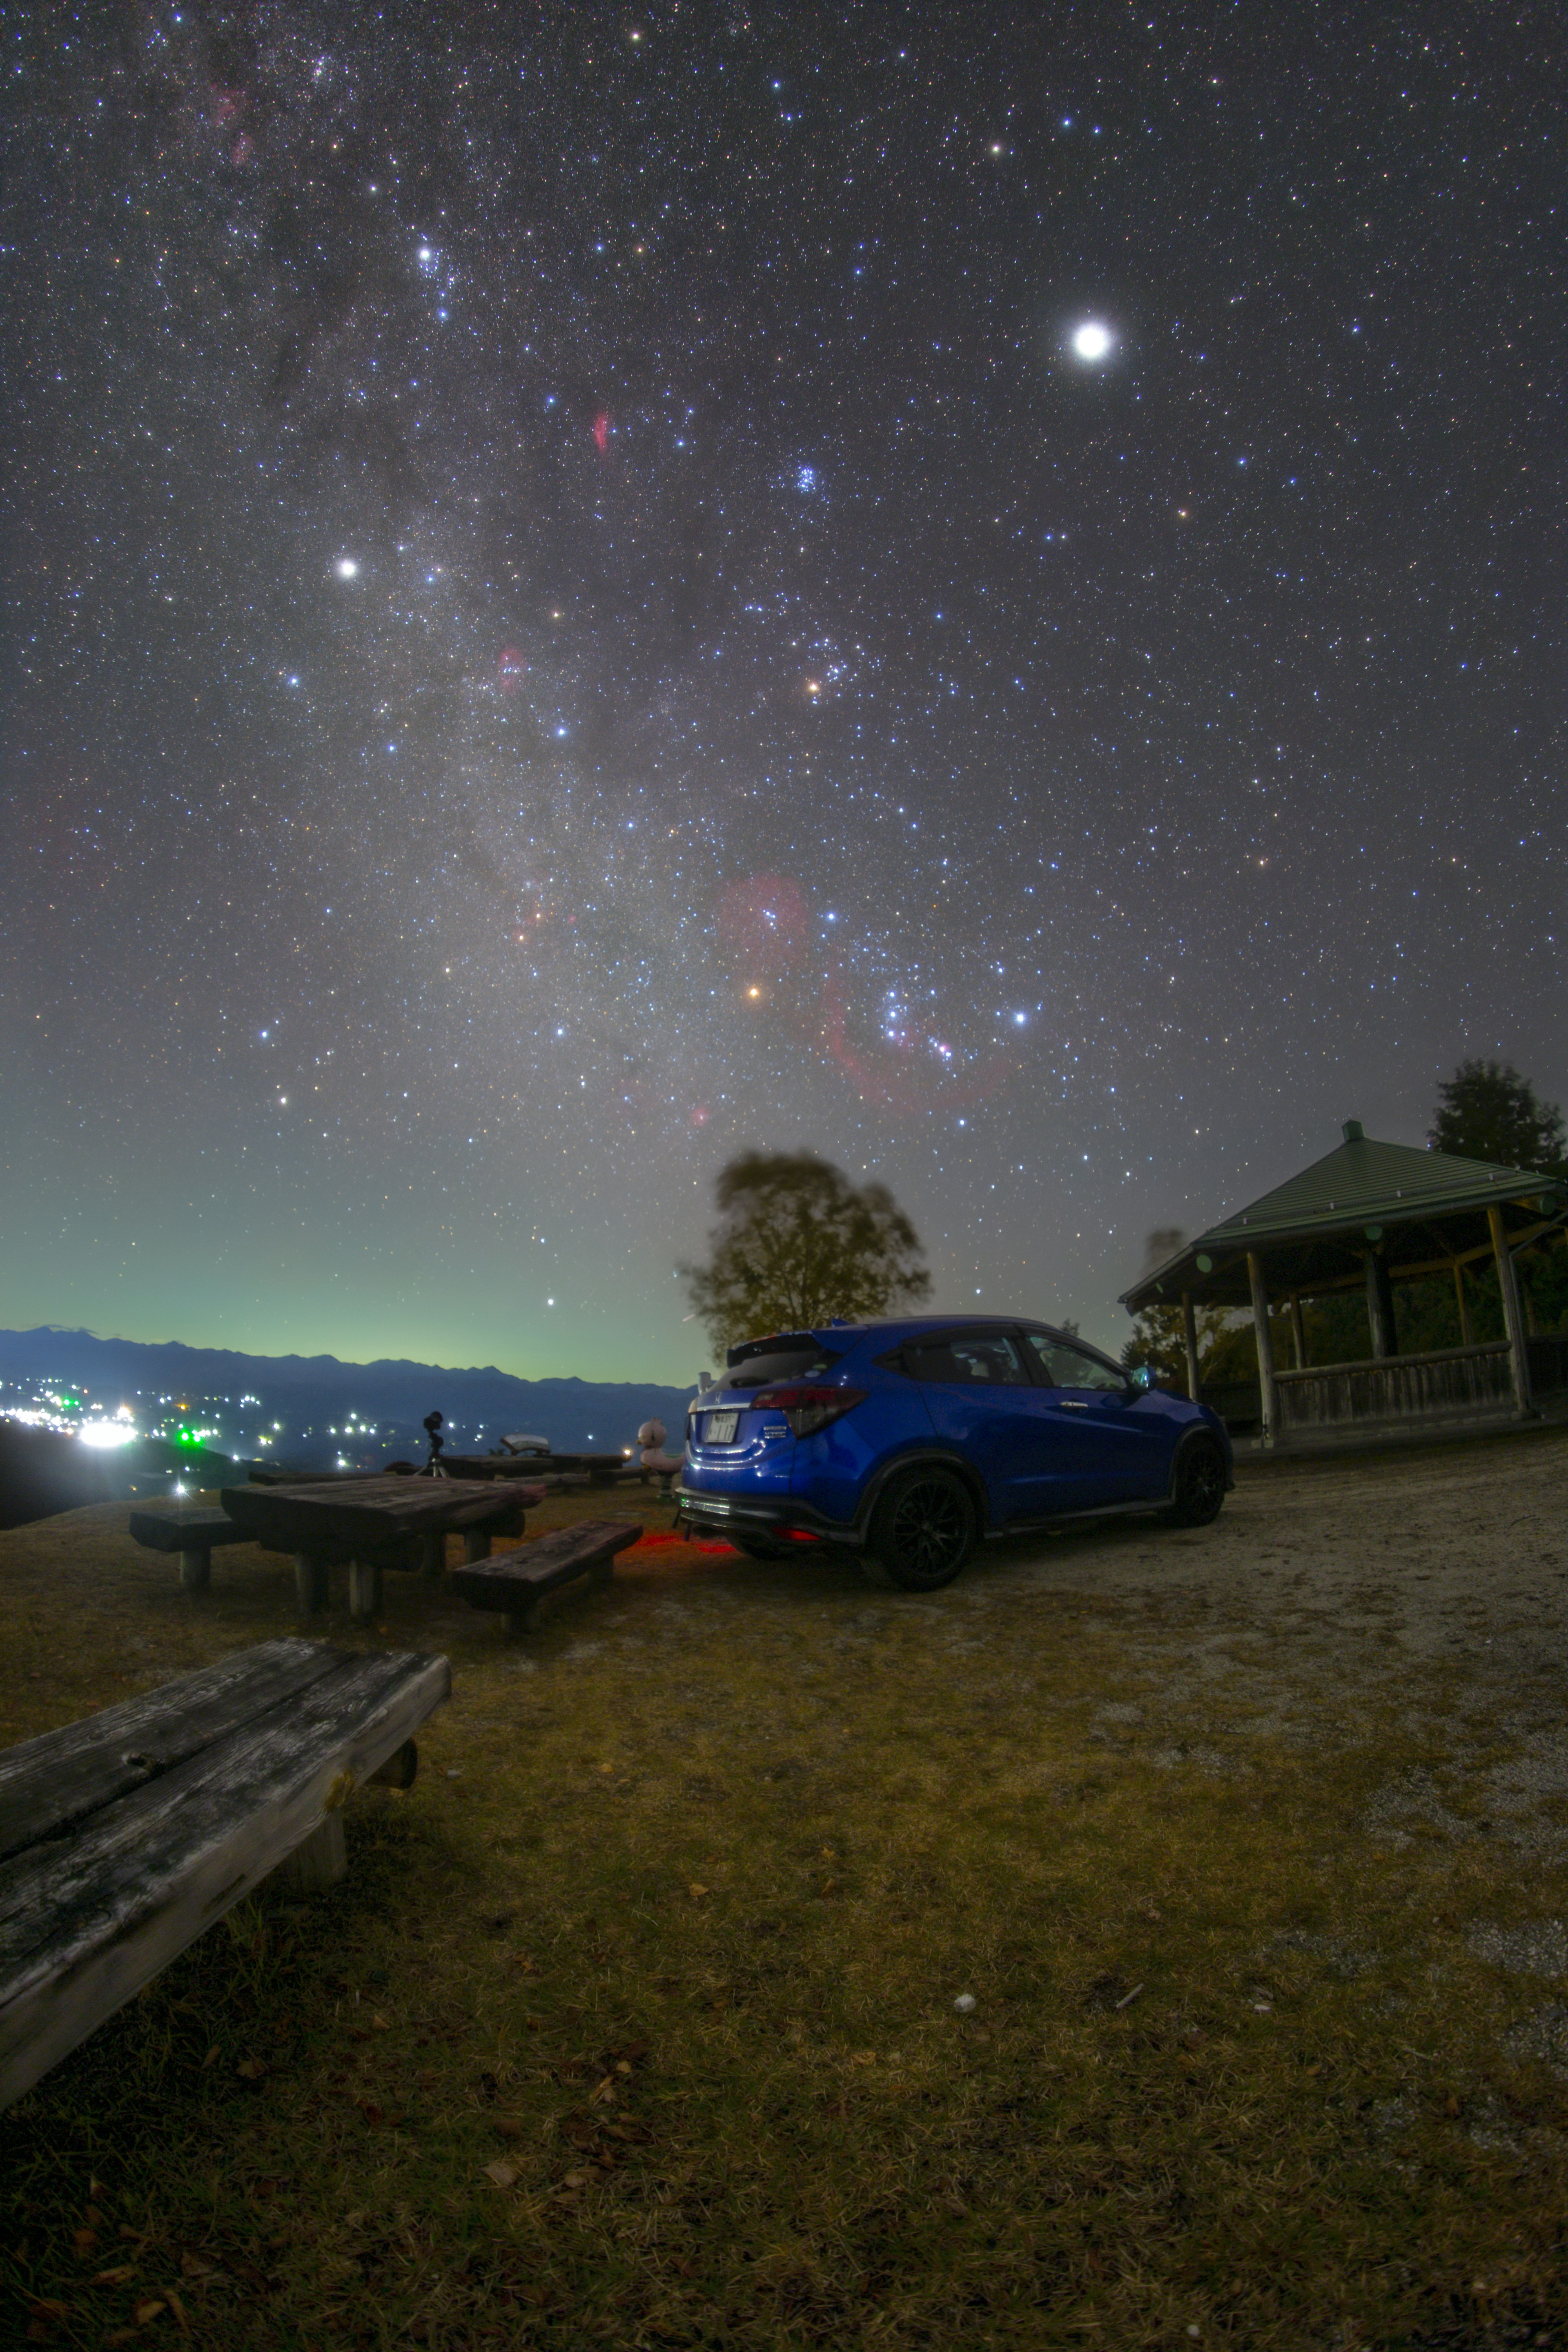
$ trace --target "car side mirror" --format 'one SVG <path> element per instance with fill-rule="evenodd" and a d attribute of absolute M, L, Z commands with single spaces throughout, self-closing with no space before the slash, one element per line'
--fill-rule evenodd
<path fill-rule="evenodd" d="M 1147 1364 L 1139 1366 L 1131 1370 L 1130 1379 L 1132 1387 L 1140 1391 L 1148 1391 L 1153 1387 L 1153 1376 L 1151 1368 Z"/>

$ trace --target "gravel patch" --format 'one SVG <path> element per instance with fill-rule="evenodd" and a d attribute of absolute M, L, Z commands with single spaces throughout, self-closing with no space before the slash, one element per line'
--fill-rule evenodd
<path fill-rule="evenodd" d="M 1472 1954 L 1478 1958 L 1513 1973 L 1557 1977 L 1568 1975 L 1568 1931 L 1560 1920 L 1549 1919 L 1505 1928 L 1485 1921 L 1471 1922 L 1466 1932 L 1466 1941 Z"/>

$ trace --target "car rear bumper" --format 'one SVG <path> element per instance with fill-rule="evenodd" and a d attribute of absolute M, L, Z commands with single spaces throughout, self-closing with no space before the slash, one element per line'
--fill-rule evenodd
<path fill-rule="evenodd" d="M 794 1528 L 837 1544 L 860 1548 L 864 1542 L 863 1529 L 853 1524 L 830 1520 L 797 1496 L 763 1497 L 753 1495 L 719 1495 L 692 1490 L 678 1483 L 673 1491 L 679 1517 L 701 1532 L 721 1535 L 728 1530 L 760 1533 Z"/>

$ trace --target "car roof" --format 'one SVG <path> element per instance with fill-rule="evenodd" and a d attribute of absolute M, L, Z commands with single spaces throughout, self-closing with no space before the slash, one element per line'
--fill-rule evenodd
<path fill-rule="evenodd" d="M 889 1335 L 906 1337 L 959 1329 L 980 1332 L 991 1329 L 1005 1331 L 1022 1327 L 1050 1331 L 1096 1355 L 1104 1355 L 1106 1351 L 1047 1322 L 1044 1318 L 1020 1313 L 1006 1315 L 967 1314 L 959 1309 L 948 1314 L 884 1319 L 855 1326 L 823 1326 L 813 1334 L 826 1343 L 837 1341 L 847 1347 L 868 1338 Z"/>
<path fill-rule="evenodd" d="M 772 1339 L 799 1342 L 808 1339 L 846 1350 L 870 1338 L 889 1335 L 914 1337 L 924 1333 L 961 1329 L 967 1331 L 1008 1330 L 1021 1327 L 1048 1330 L 1095 1355 L 1110 1360 L 1105 1350 L 1047 1322 L 1046 1318 L 1020 1312 L 1007 1315 L 971 1314 L 956 1310 L 944 1314 L 885 1318 L 858 1323 L 829 1323 L 795 1331 L 763 1335 L 741 1344 L 759 1349 Z"/>

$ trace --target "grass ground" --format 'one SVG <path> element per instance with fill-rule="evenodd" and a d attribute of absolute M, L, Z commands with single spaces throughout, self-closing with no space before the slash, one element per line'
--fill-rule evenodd
<path fill-rule="evenodd" d="M 991 1551 L 950 1591 L 918 1600 L 874 1592 L 850 1566 L 805 1559 L 777 1569 L 664 1538 L 623 1557 L 613 1594 L 570 1600 L 526 1643 L 413 1579 L 390 1578 L 382 1623 L 327 1622 L 331 1641 L 446 1651 L 454 1700 L 426 1728 L 413 1791 L 365 1790 L 349 1810 L 350 1877 L 309 1905 L 268 1893 L 239 1908 L 0 2121 L 1 2332 L 60 2346 L 539 2347 L 1420 2347 L 1568 2344 L 1568 2011 L 1550 1998 L 1568 1905 L 1560 1797 L 1542 1797 L 1528 1857 L 1485 1817 L 1486 1794 L 1563 1711 L 1555 1643 L 1478 1690 L 1462 1658 L 1283 1611 L 1239 1619 L 1214 1582 L 1313 1522 L 1336 1541 L 1379 1465 L 1355 1463 L 1302 1482 L 1286 1515 L 1266 1472 L 1247 1478 L 1215 1531 L 1114 1528 Z M 112 1505 L 0 1537 L 0 1738 L 15 1740 L 291 1626 L 289 1564 L 250 1549 L 216 1553 L 209 1595 L 181 1594 L 170 1561 L 136 1550 Z M 548 1505 L 530 1530 L 605 1511 L 598 1496 Z M 667 1529 L 668 1511 L 637 1488 L 611 1507 Z M 1510 1539 L 1510 1475 L 1492 1480 L 1500 1543 Z"/>

